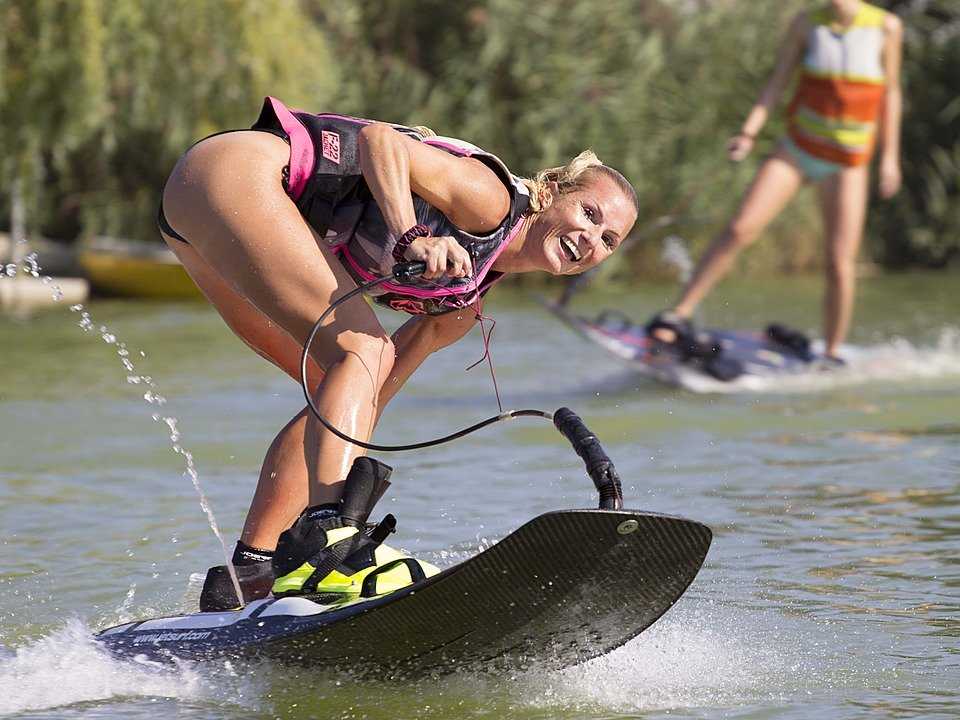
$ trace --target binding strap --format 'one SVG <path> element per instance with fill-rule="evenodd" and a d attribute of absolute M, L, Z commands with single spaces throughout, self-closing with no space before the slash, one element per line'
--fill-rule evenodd
<path fill-rule="evenodd" d="M 406 566 L 411 578 L 410 585 L 426 579 L 426 575 L 419 562 L 413 558 L 401 558 L 396 560 L 389 562 L 373 571 L 367 575 L 363 582 L 360 596 L 366 598 L 377 596 L 377 577 L 382 574 L 386 573 L 402 565 Z"/>
<path fill-rule="evenodd" d="M 392 514 L 388 514 L 373 529 L 368 536 L 365 532 L 359 532 L 328 547 L 322 560 L 303 584 L 303 591 L 307 593 L 316 592 L 319 584 L 332 572 L 337 569 L 355 553 L 362 550 L 372 553 L 396 528 L 396 519 Z"/>
<path fill-rule="evenodd" d="M 345 539 L 335 543 L 324 550 L 322 554 L 322 560 L 311 574 L 303 583 L 301 592 L 310 593 L 316 592 L 319 584 L 324 578 L 332 572 L 351 554 L 357 549 L 362 533 L 358 532 Z"/>

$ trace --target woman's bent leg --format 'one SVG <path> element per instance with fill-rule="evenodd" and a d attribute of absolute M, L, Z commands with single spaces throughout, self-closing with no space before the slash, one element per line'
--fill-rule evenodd
<path fill-rule="evenodd" d="M 173 173 L 163 196 L 167 217 L 220 279 L 302 346 L 316 318 L 336 298 L 356 286 L 336 260 L 322 245 L 279 185 L 287 150 L 283 141 L 262 133 L 238 133 L 211 138 L 194 147 Z M 376 397 L 393 364 L 393 346 L 372 311 L 360 297 L 342 305 L 320 332 L 311 351 L 312 359 L 328 372 L 316 396 L 321 412 L 346 433 L 364 440 L 369 437 L 376 414 Z M 304 421 L 294 420 L 281 435 L 295 439 L 302 431 L 307 443 L 301 447 L 310 481 L 310 504 L 336 501 L 340 485 L 358 449 L 322 430 L 307 416 Z M 279 447 L 289 447 L 278 437 Z"/>
<path fill-rule="evenodd" d="M 308 504 L 309 476 L 304 447 L 305 412 L 301 411 L 280 432 L 271 445 L 263 462 L 256 491 L 240 538 L 242 542 L 254 548 L 272 551 L 281 532 L 288 528 Z M 224 282 L 190 245 L 165 236 L 168 244 L 196 284 L 219 312 L 229 327 L 256 352 L 299 382 L 301 346 L 288 334 Z M 308 368 L 308 379 L 312 393 L 316 393 L 324 373 L 311 358 Z"/>
<path fill-rule="evenodd" d="M 845 169 L 821 181 L 819 190 L 825 231 L 825 256 L 826 284 L 823 307 L 825 350 L 826 356 L 835 357 L 838 348 L 847 335 L 853 311 L 856 279 L 856 260 L 861 242 L 868 198 L 869 166 L 859 166 Z"/>
<path fill-rule="evenodd" d="M 305 455 L 305 431 L 309 410 L 305 407 L 279 433 L 269 448 L 263 463 L 255 492 L 248 511 L 240 537 L 241 541 L 250 547 L 273 550 L 281 533 L 289 528 L 309 503 L 310 471 Z"/>
<path fill-rule="evenodd" d="M 782 148 L 762 164 L 735 214 L 723 232 L 715 239 L 699 262 L 675 309 L 682 317 L 690 317 L 701 300 L 729 270 L 734 260 L 741 250 L 753 243 L 770 222 L 774 219 L 802 185 L 804 177 L 788 154 Z"/>

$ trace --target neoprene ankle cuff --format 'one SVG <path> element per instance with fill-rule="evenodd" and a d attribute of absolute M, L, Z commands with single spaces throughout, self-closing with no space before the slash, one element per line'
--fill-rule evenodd
<path fill-rule="evenodd" d="M 247 545 L 241 541 L 237 541 L 232 558 L 232 564 L 235 566 L 241 566 L 252 565 L 258 563 L 271 561 L 275 551 L 257 548 Z"/>
<path fill-rule="evenodd" d="M 315 520 L 336 517 L 340 514 L 339 503 L 327 503 L 310 507 L 305 510 L 305 515 L 308 520 Z"/>

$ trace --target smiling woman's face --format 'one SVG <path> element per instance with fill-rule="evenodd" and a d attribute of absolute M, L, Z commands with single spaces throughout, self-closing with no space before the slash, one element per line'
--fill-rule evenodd
<path fill-rule="evenodd" d="M 554 202 L 534 219 L 524 249 L 527 261 L 540 269 L 556 275 L 581 273 L 594 267 L 612 254 L 626 237 L 636 220 L 637 215 L 633 202 L 610 176 L 603 172 L 592 171 L 583 187 L 558 195 L 554 185 Z"/>

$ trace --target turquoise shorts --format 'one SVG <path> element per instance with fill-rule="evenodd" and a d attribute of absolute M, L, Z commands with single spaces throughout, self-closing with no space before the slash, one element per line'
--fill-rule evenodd
<path fill-rule="evenodd" d="M 844 169 L 843 165 L 823 160 L 811 155 L 797 146 L 788 135 L 782 142 L 782 146 L 794 159 L 806 179 L 812 182 L 816 182 L 826 178 Z"/>

